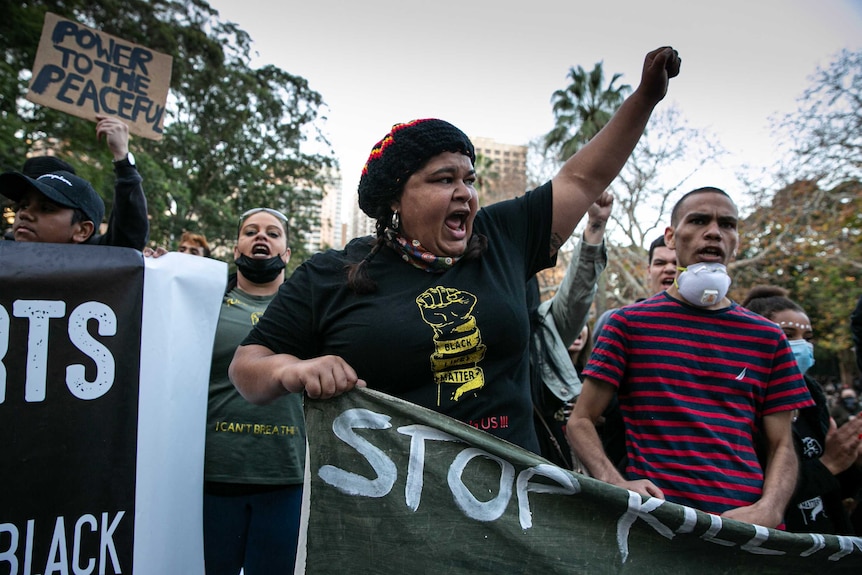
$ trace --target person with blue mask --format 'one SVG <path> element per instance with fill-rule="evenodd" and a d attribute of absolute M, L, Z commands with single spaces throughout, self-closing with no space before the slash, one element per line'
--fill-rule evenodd
<path fill-rule="evenodd" d="M 807 373 L 814 364 L 813 330 L 809 317 L 797 303 L 788 298 L 788 291 L 778 286 L 757 286 L 752 288 L 742 305 L 774 322 L 784 331 L 812 397 L 815 401 L 815 406 L 799 410 L 793 421 L 793 434 L 800 461 L 800 472 L 796 490 L 785 512 L 785 524 L 788 531 L 853 535 L 854 531 L 843 500 L 858 495 L 862 480 L 862 418 L 853 418 L 839 428 L 830 416 L 825 393 L 817 381 Z"/>

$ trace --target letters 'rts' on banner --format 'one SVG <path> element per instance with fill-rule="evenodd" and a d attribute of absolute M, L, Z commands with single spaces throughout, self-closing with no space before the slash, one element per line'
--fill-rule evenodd
<path fill-rule="evenodd" d="M 679 574 L 758 573 L 763 574 L 862 573 L 862 538 L 814 534 L 792 534 L 723 518 L 653 498 L 645 499 L 634 493 L 554 466 L 532 453 L 442 415 L 369 389 L 358 389 L 329 400 L 306 400 L 307 435 L 310 443 L 306 469 L 311 489 L 306 489 L 304 559 L 297 572 L 319 575 L 333 573 L 333 565 L 348 566 L 351 574 L 445 573 L 449 575 L 484 573 L 527 574 Z"/>
<path fill-rule="evenodd" d="M 214 334 L 226 280 L 226 264 L 210 259 L 171 253 L 154 260 L 130 248 L 0 241 L 0 503 L 0 575 L 112 573 L 203 575 L 202 489 L 208 379 Z"/>
<path fill-rule="evenodd" d="M 162 139 L 166 104 L 172 69 L 172 57 L 91 28 L 49 12 L 46 16 L 27 97 L 30 101 L 86 119 L 95 121 L 97 115 L 115 116 L 127 121 L 131 133 L 154 140 Z"/>

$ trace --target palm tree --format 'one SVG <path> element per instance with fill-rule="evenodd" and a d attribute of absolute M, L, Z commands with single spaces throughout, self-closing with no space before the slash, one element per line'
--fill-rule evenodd
<path fill-rule="evenodd" d="M 500 199 L 495 197 L 495 193 L 500 181 L 500 175 L 496 168 L 495 161 L 491 158 L 481 153 L 477 152 L 474 167 L 477 176 L 475 187 L 478 193 L 479 202 L 481 206 L 488 205 Z"/>
<path fill-rule="evenodd" d="M 597 62 L 591 72 L 587 73 L 580 65 L 569 69 L 568 77 L 572 82 L 565 88 L 554 92 L 551 99 L 555 118 L 555 127 L 544 137 L 545 152 L 551 149 L 559 149 L 559 161 L 564 161 L 570 157 L 596 134 L 610 119 L 631 91 L 629 84 L 615 85 L 622 75 L 618 73 L 613 75 L 606 88 L 603 87 L 604 75 L 602 62 Z"/>
<path fill-rule="evenodd" d="M 551 150 L 556 150 L 559 161 L 563 162 L 573 155 L 605 126 L 632 89 L 628 84 L 616 85 L 622 74 L 614 74 L 606 88 L 603 87 L 604 81 L 603 62 L 597 62 L 591 72 L 587 73 L 582 66 L 571 67 L 567 76 L 572 82 L 565 88 L 554 92 L 551 99 L 555 118 L 555 126 L 544 138 L 545 153 Z M 598 281 L 598 292 L 596 296 L 596 311 L 599 315 L 605 310 L 606 274 L 601 274 Z"/>

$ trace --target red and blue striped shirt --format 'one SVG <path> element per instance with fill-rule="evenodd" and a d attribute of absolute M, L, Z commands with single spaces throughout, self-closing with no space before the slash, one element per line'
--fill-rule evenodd
<path fill-rule="evenodd" d="M 582 376 L 618 386 L 619 401 L 626 429 L 627 479 L 648 479 L 661 488 L 668 500 L 720 515 L 725 510 L 752 504 L 761 497 L 764 475 L 755 450 L 755 433 L 760 430 L 763 416 L 809 406 L 813 404 L 786 338 L 779 326 L 737 304 L 715 311 L 690 307 L 662 293 L 614 312 L 602 331 Z"/>

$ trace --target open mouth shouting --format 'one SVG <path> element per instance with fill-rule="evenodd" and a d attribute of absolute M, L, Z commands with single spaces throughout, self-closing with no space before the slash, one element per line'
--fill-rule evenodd
<path fill-rule="evenodd" d="M 271 253 L 270 247 L 264 243 L 257 243 L 253 245 L 251 252 L 251 256 L 255 258 L 266 258 L 270 257 Z"/>
<path fill-rule="evenodd" d="M 469 210 L 458 210 L 449 214 L 445 221 L 445 225 L 457 239 L 462 239 L 466 236 L 467 230 L 467 221 L 470 214 Z"/>
<path fill-rule="evenodd" d="M 718 247 L 714 246 L 710 246 L 697 251 L 697 261 L 711 263 L 722 263 L 724 260 L 724 251 Z"/>

